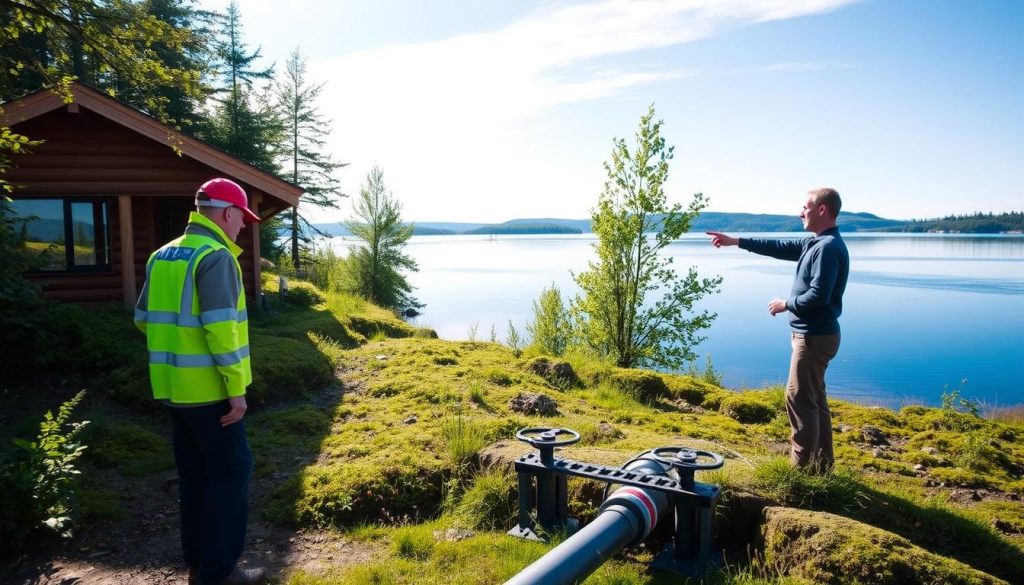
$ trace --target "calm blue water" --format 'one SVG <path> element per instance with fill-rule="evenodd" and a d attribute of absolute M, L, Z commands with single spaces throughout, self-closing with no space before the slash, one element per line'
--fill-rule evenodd
<path fill-rule="evenodd" d="M 897 406 L 908 403 L 937 404 L 944 390 L 960 388 L 962 394 L 995 405 L 1024 404 L 1024 236 L 846 234 L 852 267 L 844 304 L 842 347 L 827 374 L 830 395 L 858 401 Z M 566 236 L 423 236 L 412 238 L 407 249 L 419 263 L 420 271 L 410 276 L 418 298 L 427 305 L 415 324 L 434 328 L 443 339 L 466 339 L 475 325 L 477 339 L 489 339 L 492 324 L 503 341 L 510 318 L 521 332 L 532 315 L 531 304 L 543 287 L 556 283 L 566 299 L 577 292 L 569 270 L 583 271 L 592 255 L 593 234 Z M 704 235 L 690 234 L 668 248 L 678 273 L 694 265 L 702 276 L 722 275 L 721 293 L 707 298 L 699 305 L 719 314 L 696 353 L 709 354 L 730 388 L 753 388 L 785 382 L 790 351 L 788 322 L 784 315 L 773 318 L 766 312 L 769 299 L 788 296 L 795 264 L 761 257 L 735 248 L 713 249 Z M 767 237 L 801 237 L 805 234 L 763 234 Z M 339 237 L 334 245 L 345 247 Z"/>

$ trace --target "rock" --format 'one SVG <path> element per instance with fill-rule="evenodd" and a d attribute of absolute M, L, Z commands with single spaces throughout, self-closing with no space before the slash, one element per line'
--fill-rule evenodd
<path fill-rule="evenodd" d="M 913 469 L 916 471 L 921 472 L 926 471 L 926 466 L 922 464 L 919 463 L 914 465 Z"/>
<path fill-rule="evenodd" d="M 605 421 L 601 421 L 597 426 L 596 433 L 598 439 L 617 439 L 625 436 L 623 432 L 613 426 Z"/>
<path fill-rule="evenodd" d="M 866 425 L 862 427 L 861 433 L 864 441 L 872 445 L 887 445 L 890 443 L 882 430 L 876 427 L 870 425 Z"/>
<path fill-rule="evenodd" d="M 1020 534 L 1024 533 L 1024 529 L 1010 522 L 998 518 L 994 518 L 992 522 L 995 529 L 1005 534 Z"/>
<path fill-rule="evenodd" d="M 415 414 L 409 416 L 405 419 L 403 421 L 404 424 L 415 424 L 418 420 Z"/>
<path fill-rule="evenodd" d="M 973 501 L 981 501 L 983 498 L 979 491 L 975 490 L 970 494 L 970 499 Z"/>
<path fill-rule="evenodd" d="M 935 448 L 930 446 L 926 446 L 921 448 L 921 451 L 927 454 L 932 456 L 936 456 L 938 454 L 938 450 Z"/>
<path fill-rule="evenodd" d="M 681 411 L 679 412 L 698 414 L 707 412 L 706 409 L 702 408 L 699 406 L 694 405 L 683 399 L 678 399 L 673 402 L 674 406 Z"/>
<path fill-rule="evenodd" d="M 386 361 L 388 358 L 388 356 L 383 354 L 380 354 L 375 356 L 375 359 L 379 361 Z"/>
<path fill-rule="evenodd" d="M 874 448 L 871 452 L 872 456 L 876 458 L 883 458 L 884 453 L 882 449 L 878 448 Z"/>
<path fill-rule="evenodd" d="M 471 530 L 459 528 L 449 528 L 443 531 L 433 531 L 433 535 L 436 541 L 453 542 L 457 542 L 471 537 L 475 535 L 475 532 Z"/>
<path fill-rule="evenodd" d="M 526 414 L 538 414 L 544 416 L 552 416 L 557 414 L 557 404 L 554 400 L 547 396 L 539 393 L 521 392 L 510 401 L 509 406 L 510 410 Z"/>
<path fill-rule="evenodd" d="M 551 361 L 545 357 L 540 357 L 533 360 L 527 365 L 527 369 L 543 378 L 556 387 L 577 386 L 579 383 L 579 378 L 569 363 L 562 361 Z"/>
<path fill-rule="evenodd" d="M 834 427 L 834 432 L 841 433 L 847 433 L 855 429 L 851 425 L 843 424 L 838 427 Z"/>
<path fill-rule="evenodd" d="M 940 556 L 915 545 L 907 539 L 893 533 L 834 514 L 781 507 L 767 507 L 765 511 L 760 537 L 764 552 L 766 569 L 815 583 L 847 583 L 854 582 L 888 585 L 947 583 L 996 585 L 1005 582 L 951 558 Z"/>

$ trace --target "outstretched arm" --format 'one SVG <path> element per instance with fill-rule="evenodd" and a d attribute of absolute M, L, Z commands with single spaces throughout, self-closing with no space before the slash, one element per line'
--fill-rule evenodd
<path fill-rule="evenodd" d="M 706 234 L 712 237 L 711 243 L 714 247 L 719 248 L 723 246 L 735 246 L 739 244 L 739 239 L 720 232 L 706 231 Z"/>

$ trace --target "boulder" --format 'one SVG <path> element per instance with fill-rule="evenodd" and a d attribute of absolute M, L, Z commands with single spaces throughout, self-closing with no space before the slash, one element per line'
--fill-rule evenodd
<path fill-rule="evenodd" d="M 888 445 L 889 443 L 888 438 L 882 430 L 876 427 L 869 425 L 864 425 L 861 430 L 862 437 L 867 444 L 876 445 Z"/>
<path fill-rule="evenodd" d="M 545 357 L 540 357 L 528 362 L 527 369 L 545 379 L 554 386 L 561 388 L 579 386 L 579 379 L 575 371 L 569 363 L 562 361 L 552 361 Z"/>
<path fill-rule="evenodd" d="M 538 414 L 542 416 L 552 416 L 557 414 L 557 403 L 545 394 L 526 392 L 521 392 L 514 397 L 509 404 L 510 411 L 528 414 Z"/>
<path fill-rule="evenodd" d="M 893 533 L 834 514 L 782 507 L 766 507 L 760 536 L 767 564 L 779 574 L 806 579 L 814 583 L 841 584 L 855 582 L 879 585 L 928 585 L 939 583 L 954 585 L 991 585 L 1007 583 L 956 560 L 930 552 Z"/>

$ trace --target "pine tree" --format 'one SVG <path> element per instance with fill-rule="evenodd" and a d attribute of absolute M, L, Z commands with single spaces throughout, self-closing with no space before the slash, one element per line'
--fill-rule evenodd
<path fill-rule="evenodd" d="M 382 171 L 376 166 L 367 174 L 367 183 L 360 188 L 359 196 L 354 202 L 354 217 L 344 223 L 352 235 L 360 240 L 360 244 L 351 248 L 349 263 L 357 293 L 382 306 L 397 309 L 423 306 L 408 294 L 413 290 L 402 272 L 406 270 L 418 271 L 417 263 L 403 251 L 413 231 L 413 225 L 403 225 L 401 218 L 401 205 L 384 184 Z"/>
<path fill-rule="evenodd" d="M 339 182 L 333 172 L 346 165 L 332 161 L 330 154 L 324 153 L 326 136 L 330 133 L 330 123 L 318 112 L 317 103 L 324 84 L 309 84 L 306 78 L 306 60 L 297 47 L 290 55 L 285 67 L 285 73 L 276 86 L 277 106 L 287 140 L 283 143 L 281 152 L 284 162 L 285 171 L 292 183 L 302 186 L 305 192 L 301 203 L 325 209 L 337 209 L 341 195 Z M 302 263 L 307 260 L 312 235 L 327 235 L 317 228 L 301 213 L 298 205 L 290 211 L 289 240 L 292 264 L 296 270 L 300 270 Z"/>

